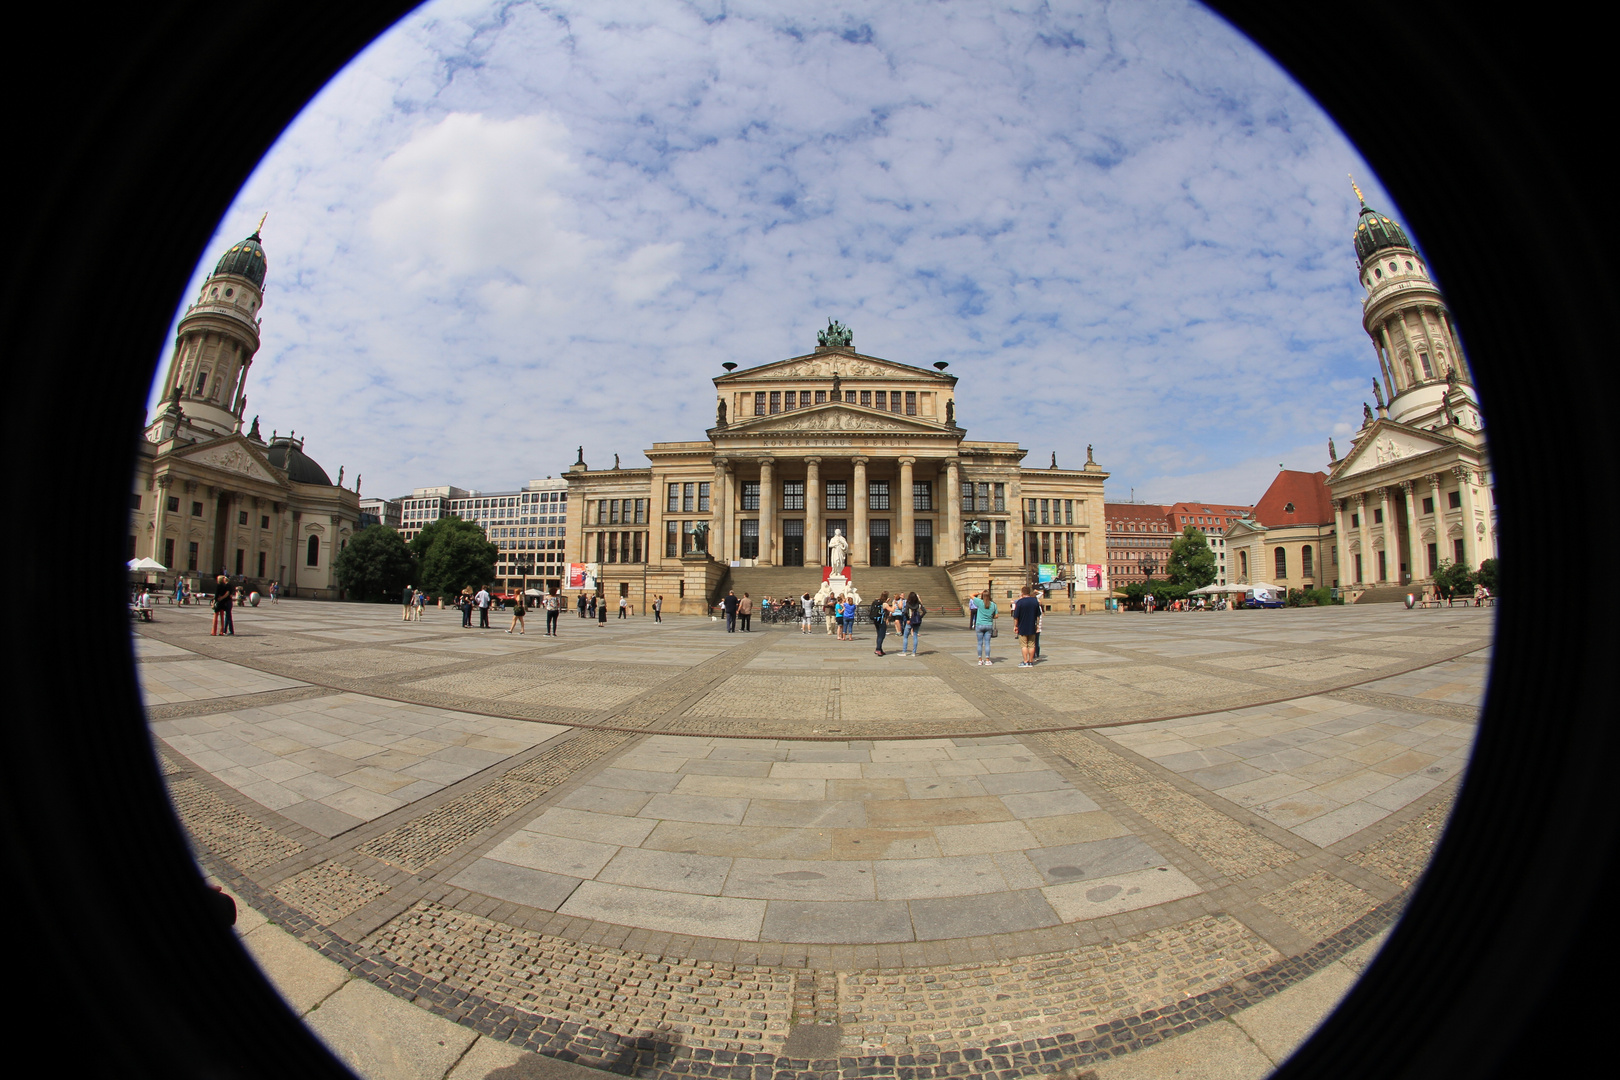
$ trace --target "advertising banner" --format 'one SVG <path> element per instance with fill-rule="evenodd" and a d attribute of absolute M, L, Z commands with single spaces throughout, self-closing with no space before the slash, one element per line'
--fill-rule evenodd
<path fill-rule="evenodd" d="M 1076 569 L 1081 570 L 1079 587 L 1088 590 L 1101 590 L 1106 587 L 1103 571 L 1103 564 L 1087 564 Z"/>
<path fill-rule="evenodd" d="M 594 570 L 594 564 L 570 563 L 567 568 L 566 588 L 574 589 L 595 590 L 596 584 Z"/>
<path fill-rule="evenodd" d="M 1037 584 L 1047 585 L 1059 580 L 1058 566 L 1054 564 L 1037 564 Z"/>

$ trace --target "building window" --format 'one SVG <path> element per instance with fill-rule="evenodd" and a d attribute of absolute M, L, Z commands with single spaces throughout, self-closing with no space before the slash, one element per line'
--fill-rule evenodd
<path fill-rule="evenodd" d="M 610 532 L 606 534 L 607 538 L 607 557 L 606 561 L 610 563 L 617 563 L 621 561 L 619 540 L 621 535 L 616 532 Z"/>
<path fill-rule="evenodd" d="M 1305 579 L 1314 577 L 1313 557 L 1313 549 L 1309 544 L 1302 548 L 1301 556 L 1302 570 L 1302 575 Z"/>
<path fill-rule="evenodd" d="M 989 512 L 991 507 L 990 500 L 990 485 L 986 482 L 975 484 L 975 503 L 974 508 L 976 512 Z"/>
<path fill-rule="evenodd" d="M 308 538 L 306 556 L 306 566 L 311 567 L 317 567 L 319 564 L 319 536 L 312 536 Z"/>
<path fill-rule="evenodd" d="M 917 394 L 913 391 L 907 391 L 905 394 L 905 415 L 917 415 Z"/>
<path fill-rule="evenodd" d="M 859 392 L 859 405 L 870 407 L 872 404 L 872 392 L 868 390 L 863 390 Z"/>
<path fill-rule="evenodd" d="M 1419 357 L 1422 369 L 1426 378 L 1434 378 L 1433 369 L 1429 358 L 1426 353 L 1420 352 Z"/>
<path fill-rule="evenodd" d="M 682 548 L 683 554 L 690 554 L 696 552 L 696 538 L 695 529 L 696 521 L 684 521 L 682 525 L 683 535 Z"/>
<path fill-rule="evenodd" d="M 1466 565 L 1466 556 L 1464 540 L 1460 537 L 1453 540 L 1453 561 L 1460 565 Z"/>
<path fill-rule="evenodd" d="M 760 482 L 743 482 L 741 486 L 741 509 L 746 511 L 759 509 L 760 489 Z"/>
<path fill-rule="evenodd" d="M 814 402 L 817 404 L 822 404 L 827 402 L 827 391 L 823 390 L 816 390 L 814 393 Z"/>
<path fill-rule="evenodd" d="M 993 485 L 993 494 L 994 504 L 993 508 L 995 512 L 1006 512 L 1005 483 L 997 483 Z"/>
<path fill-rule="evenodd" d="M 796 408 L 797 396 L 797 391 L 785 391 L 784 398 L 784 411 L 792 410 Z"/>
<path fill-rule="evenodd" d="M 1378 573 L 1378 580 L 1383 581 L 1388 580 L 1387 565 L 1387 551 L 1383 550 L 1377 551 Z"/>
<path fill-rule="evenodd" d="M 902 410 L 902 396 L 900 391 L 894 391 L 890 393 L 890 411 L 894 413 L 900 413 Z"/>
<path fill-rule="evenodd" d="M 260 551 L 257 558 L 257 576 L 261 578 L 265 577 L 266 569 L 266 552 Z"/>
<path fill-rule="evenodd" d="M 742 520 L 739 542 L 739 559 L 757 559 L 759 555 L 759 523 L 757 519 Z"/>
<path fill-rule="evenodd" d="M 1052 500 L 1042 499 L 1039 502 L 1040 524 L 1046 525 L 1052 523 L 1050 519 L 1050 504 Z"/>
<path fill-rule="evenodd" d="M 799 481 L 787 481 L 783 483 L 782 510 L 803 510 L 805 506 L 805 482 Z"/>
<path fill-rule="evenodd" d="M 994 522 L 995 550 L 995 558 L 1007 558 L 1007 520 L 999 519 Z"/>
<path fill-rule="evenodd" d="M 646 524 L 648 519 L 649 500 L 645 499 L 636 499 L 634 509 L 635 517 L 634 524 Z"/>
<path fill-rule="evenodd" d="M 1036 500 L 1032 499 L 1024 499 L 1024 510 L 1025 524 L 1033 525 L 1038 523 L 1038 505 Z"/>
<path fill-rule="evenodd" d="M 173 513 L 178 513 L 180 509 L 179 501 L 178 497 L 170 496 L 166 500 L 166 511 Z"/>
<path fill-rule="evenodd" d="M 1360 525 L 1359 517 L 1361 516 L 1357 513 L 1352 513 L 1351 518 L 1351 526 L 1358 529 Z"/>
<path fill-rule="evenodd" d="M 825 484 L 825 510 L 847 510 L 847 486 L 845 482 L 839 481 L 830 481 Z"/>
<path fill-rule="evenodd" d="M 869 481 L 868 503 L 871 510 L 890 510 L 890 497 L 889 482 L 885 480 Z"/>
<path fill-rule="evenodd" d="M 235 558 L 235 574 L 239 577 L 243 575 L 245 571 L 245 559 L 246 553 L 244 549 L 236 549 Z"/>
<path fill-rule="evenodd" d="M 667 512 L 673 513 L 679 512 L 680 506 L 680 484 L 671 483 L 667 485 Z"/>
<path fill-rule="evenodd" d="M 1075 524 L 1074 509 L 1074 500 L 1067 498 L 1064 502 L 1064 524 L 1071 526 Z"/>
<path fill-rule="evenodd" d="M 1284 548 L 1278 547 L 1274 553 L 1274 570 L 1275 576 L 1279 582 L 1283 581 L 1287 576 L 1287 563 L 1286 552 Z"/>
<path fill-rule="evenodd" d="M 676 558 L 680 553 L 678 547 L 678 527 L 679 523 L 669 519 L 666 523 L 665 558 Z"/>
<path fill-rule="evenodd" d="M 781 412 L 781 393 L 778 391 L 773 391 L 769 393 L 769 414 L 776 414 Z"/>
<path fill-rule="evenodd" d="M 960 489 L 960 499 L 961 511 L 971 513 L 974 507 L 974 499 L 973 495 L 974 487 L 973 483 L 969 481 L 962 481 Z"/>
<path fill-rule="evenodd" d="M 685 483 L 682 487 L 682 500 L 681 511 L 685 513 L 691 513 L 695 512 L 695 505 L 696 483 Z"/>
<path fill-rule="evenodd" d="M 932 481 L 913 481 L 913 511 L 932 511 Z"/>
<path fill-rule="evenodd" d="M 261 518 L 260 528 L 264 530 L 268 530 L 270 526 L 270 520 L 268 515 L 263 515 Z"/>
<path fill-rule="evenodd" d="M 1424 497 L 1422 500 L 1422 513 L 1425 515 L 1431 515 L 1434 511 L 1434 501 L 1432 497 Z"/>
<path fill-rule="evenodd" d="M 1427 547 L 1428 572 L 1431 577 L 1438 569 L 1438 553 L 1437 544 L 1431 542 Z"/>
<path fill-rule="evenodd" d="M 1457 491 L 1448 492 L 1448 507 L 1452 509 L 1461 509 L 1461 494 L 1460 489 Z"/>
<path fill-rule="evenodd" d="M 1375 508 L 1373 514 L 1373 524 L 1383 524 L 1383 510 L 1380 508 Z"/>
<path fill-rule="evenodd" d="M 612 500 L 606 500 L 608 516 L 606 523 L 611 524 L 620 524 L 620 501 L 616 499 Z"/>
<path fill-rule="evenodd" d="M 702 513 L 710 512 L 710 496 L 711 484 L 708 482 L 700 482 L 698 485 L 698 503 L 697 512 Z"/>
<path fill-rule="evenodd" d="M 141 495 L 132 493 L 131 498 L 131 510 L 141 510 L 142 497 Z"/>
<path fill-rule="evenodd" d="M 197 542 L 190 542 L 188 545 L 188 571 L 195 572 L 198 570 L 198 565 L 199 551 Z"/>
<path fill-rule="evenodd" d="M 191 516 L 199 518 L 203 516 L 203 503 L 201 502 L 194 501 L 191 506 Z"/>
<path fill-rule="evenodd" d="M 879 390 L 875 392 L 875 398 L 874 407 L 879 410 L 886 411 L 888 407 L 887 400 L 887 392 Z"/>
<path fill-rule="evenodd" d="M 754 412 L 756 416 L 767 415 L 767 393 L 758 391 L 755 395 L 755 403 Z"/>

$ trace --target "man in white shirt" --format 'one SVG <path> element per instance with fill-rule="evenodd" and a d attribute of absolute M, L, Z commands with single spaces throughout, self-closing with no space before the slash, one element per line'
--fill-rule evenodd
<path fill-rule="evenodd" d="M 491 600 L 490 594 L 482 586 L 474 598 L 479 610 L 479 624 L 481 628 L 489 628 L 489 611 Z"/>

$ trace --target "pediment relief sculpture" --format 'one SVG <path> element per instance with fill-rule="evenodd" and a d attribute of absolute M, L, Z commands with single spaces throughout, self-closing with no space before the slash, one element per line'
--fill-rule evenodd
<path fill-rule="evenodd" d="M 204 450 L 188 456 L 189 460 L 225 471 L 245 475 L 268 482 L 277 482 L 277 478 L 240 445 L 233 444 Z"/>
<path fill-rule="evenodd" d="M 867 415 L 841 408 L 834 408 L 802 413 L 795 415 L 781 414 L 770 418 L 771 422 L 753 427 L 753 431 L 838 431 L 861 432 L 915 432 L 927 425 L 894 420 L 881 415 Z"/>
<path fill-rule="evenodd" d="M 934 382 L 919 372 L 895 365 L 864 359 L 859 359 L 846 354 L 819 356 L 785 362 L 781 366 L 748 373 L 749 378 L 778 380 L 831 379 L 835 373 L 844 378 L 905 378 L 925 382 Z"/>

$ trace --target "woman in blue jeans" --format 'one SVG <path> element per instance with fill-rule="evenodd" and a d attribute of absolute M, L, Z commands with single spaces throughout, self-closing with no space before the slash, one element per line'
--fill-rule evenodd
<path fill-rule="evenodd" d="M 902 656 L 918 656 L 918 635 L 923 615 L 923 608 L 917 593 L 913 591 L 907 595 L 902 622 Z"/>
<path fill-rule="evenodd" d="M 977 598 L 974 608 L 974 626 L 976 637 L 977 663 L 982 666 L 991 666 L 992 662 L 990 652 L 994 621 L 998 613 L 997 605 L 992 601 L 988 588 Z"/>

